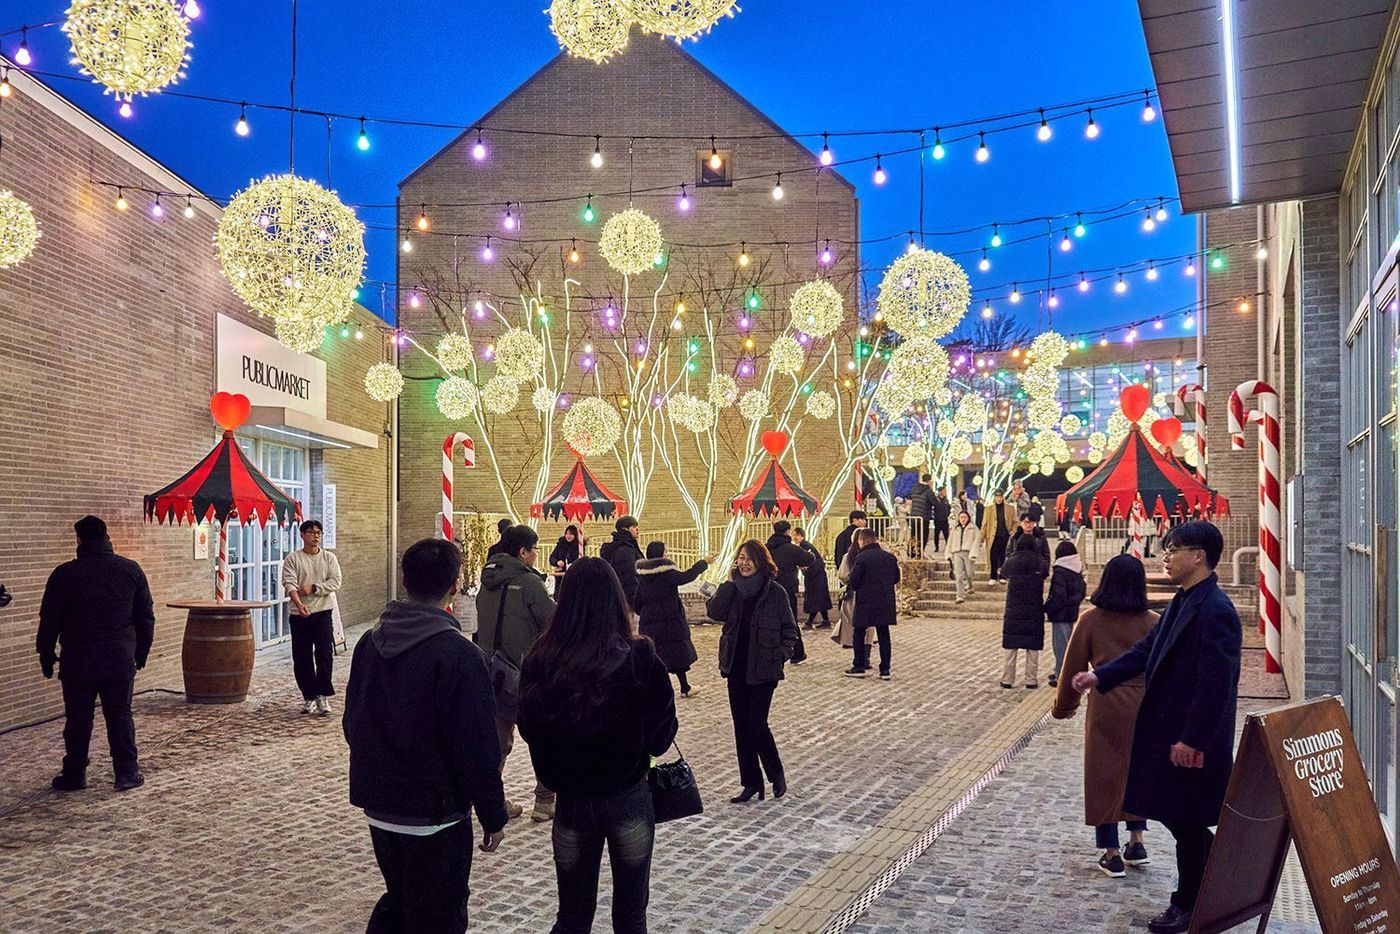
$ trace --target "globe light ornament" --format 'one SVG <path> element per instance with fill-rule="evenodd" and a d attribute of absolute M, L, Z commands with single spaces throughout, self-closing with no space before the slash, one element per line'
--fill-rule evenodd
<path fill-rule="evenodd" d="M 506 376 L 498 374 L 494 376 L 481 388 L 480 397 L 483 408 L 491 414 L 504 415 L 515 409 L 519 401 L 519 384 Z"/>
<path fill-rule="evenodd" d="M 839 291 L 826 280 L 815 280 L 802 285 L 793 293 L 790 303 L 791 324 L 794 329 L 817 338 L 827 337 L 841 326 L 843 315 L 843 299 Z"/>
<path fill-rule="evenodd" d="M 135 96 L 156 92 L 183 78 L 190 46 L 188 21 L 180 5 L 167 0 L 73 0 L 62 29 L 68 36 L 75 63 L 107 92 L 128 103 Z"/>
<path fill-rule="evenodd" d="M 457 376 L 448 376 L 439 386 L 435 394 L 435 402 L 440 413 L 447 418 L 455 420 L 466 418 L 473 414 L 479 395 L 477 387 L 467 379 Z"/>
<path fill-rule="evenodd" d="M 947 351 L 932 337 L 914 337 L 906 340 L 892 352 L 887 368 L 886 379 L 898 381 L 911 399 L 928 399 L 939 389 L 946 387 L 950 373 L 950 361 Z"/>
<path fill-rule="evenodd" d="M 299 353 L 308 353 L 319 348 L 324 338 L 325 325 L 318 321 L 304 321 L 284 318 L 274 321 L 274 333 L 279 343 Z"/>
<path fill-rule="evenodd" d="M 602 64 L 626 48 L 632 19 L 617 0 L 553 0 L 548 10 L 551 30 L 561 47 L 571 55 Z"/>
<path fill-rule="evenodd" d="M 756 421 L 768 416 L 770 408 L 770 400 L 767 394 L 758 389 L 751 389 L 744 393 L 738 404 L 739 411 L 742 417 L 750 421 Z"/>
<path fill-rule="evenodd" d="M 625 275 L 636 275 L 653 268 L 657 257 L 662 251 L 663 243 L 659 226 L 656 221 L 641 211 L 630 208 L 611 216 L 604 226 L 599 242 L 599 252 L 613 269 Z"/>
<path fill-rule="evenodd" d="M 1064 416 L 1061 420 L 1059 426 L 1060 432 L 1067 435 L 1073 435 L 1078 433 L 1083 427 L 1081 418 L 1071 413 Z"/>
<path fill-rule="evenodd" d="M 9 191 L 0 191 L 0 269 L 12 267 L 26 259 L 35 249 L 40 233 L 31 208 L 27 203 Z"/>
<path fill-rule="evenodd" d="M 951 389 L 945 386 L 936 390 L 934 394 L 935 403 L 941 406 L 949 405 L 952 401 L 953 395 Z"/>
<path fill-rule="evenodd" d="M 736 0 L 623 0 L 623 6 L 635 19 L 643 31 L 678 40 L 690 39 L 710 30 L 725 15 L 733 16 L 737 9 Z"/>
<path fill-rule="evenodd" d="M 1053 330 L 1039 334 L 1032 342 L 1029 349 L 1029 355 L 1034 361 L 1037 366 L 1043 366 L 1053 368 L 1060 366 L 1069 353 L 1069 342 L 1061 335 Z"/>
<path fill-rule="evenodd" d="M 1077 483 L 1083 480 L 1085 475 L 1083 468 L 1077 465 L 1073 465 L 1066 469 L 1065 475 L 1067 480 L 1072 484 Z"/>
<path fill-rule="evenodd" d="M 368 369 L 364 378 L 364 386 L 367 394 L 376 401 L 384 403 L 396 399 L 403 391 L 405 384 L 404 378 L 398 368 L 391 363 L 382 362 L 373 365 Z"/>
<path fill-rule="evenodd" d="M 472 346 L 466 337 L 460 334 L 451 333 L 443 336 L 436 345 L 436 354 L 439 361 L 444 368 L 450 371 L 464 370 L 472 361 Z"/>
<path fill-rule="evenodd" d="M 897 419 L 900 415 L 913 401 L 913 397 L 906 386 L 898 380 L 887 376 L 876 389 L 875 398 L 876 403 L 892 420 Z"/>
<path fill-rule="evenodd" d="M 824 390 L 818 390 L 807 396 L 806 413 L 821 421 L 829 419 L 835 414 L 836 404 L 834 397 L 828 392 Z"/>
<path fill-rule="evenodd" d="M 971 440 L 966 437 L 959 437 L 952 440 L 949 444 L 949 454 L 952 459 L 957 462 L 963 462 L 972 456 L 973 450 L 973 446 Z"/>
<path fill-rule="evenodd" d="M 1057 425 L 1062 416 L 1061 403 L 1053 397 L 1048 398 L 1038 398 L 1031 401 L 1027 408 L 1027 421 L 1030 427 L 1042 432 L 1046 432 Z"/>
<path fill-rule="evenodd" d="M 361 281 L 365 259 L 364 227 L 337 196 L 314 182 L 290 175 L 279 175 L 256 182 L 236 195 L 225 209 L 214 237 L 220 265 L 234 292 L 254 310 L 270 317 L 326 325 L 342 319 Z"/>
<path fill-rule="evenodd" d="M 882 465 L 879 469 L 879 477 L 886 482 L 894 480 L 897 474 L 896 468 L 891 465 Z"/>
<path fill-rule="evenodd" d="M 564 440 L 580 455 L 586 457 L 607 453 L 615 446 L 620 437 L 622 429 L 621 416 L 611 404 L 598 397 L 588 397 L 573 403 L 564 419 L 562 429 Z"/>
<path fill-rule="evenodd" d="M 923 249 L 917 249 L 896 259 L 887 269 L 880 285 L 877 309 L 886 324 L 905 337 L 922 337 L 941 338 L 951 332 L 966 313 L 971 299 L 970 287 L 966 274 L 956 262 L 943 254 Z"/>
<path fill-rule="evenodd" d="M 738 398 L 738 385 L 734 378 L 726 374 L 716 374 L 710 379 L 707 390 L 707 397 L 710 404 L 717 408 L 726 408 L 734 405 Z"/>
<path fill-rule="evenodd" d="M 544 349 L 540 341 L 528 331 L 520 328 L 510 328 L 501 334 L 495 344 L 496 372 L 514 382 L 526 382 L 532 380 L 542 370 L 544 359 Z"/>
<path fill-rule="evenodd" d="M 769 362 L 770 368 L 779 373 L 788 374 L 796 374 L 802 370 L 805 360 L 804 348 L 794 337 L 787 335 L 782 335 L 774 339 L 769 349 Z"/>
<path fill-rule="evenodd" d="M 556 393 L 548 387 L 542 386 L 535 389 L 531 395 L 531 403 L 533 408 L 540 413 L 544 413 L 553 409 L 558 400 Z"/>
<path fill-rule="evenodd" d="M 926 459 L 926 453 L 922 445 L 916 444 L 912 444 L 904 449 L 901 459 L 902 466 L 907 469 L 913 469 L 922 465 Z"/>

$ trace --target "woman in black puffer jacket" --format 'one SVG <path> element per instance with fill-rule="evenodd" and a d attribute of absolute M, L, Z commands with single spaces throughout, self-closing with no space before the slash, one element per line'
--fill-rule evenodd
<path fill-rule="evenodd" d="M 1037 539 L 1031 536 L 1022 536 L 1017 542 L 1015 549 L 1002 566 L 1001 574 L 1008 582 L 1003 624 L 1003 647 L 1007 652 L 1000 685 L 1008 689 L 1014 687 L 1018 652 L 1026 651 L 1026 688 L 1037 689 L 1038 655 L 1044 646 L 1044 580 L 1047 574 L 1041 562 Z"/>
<path fill-rule="evenodd" d="M 735 730 L 737 756 L 743 790 L 731 803 L 744 803 L 756 795 L 764 799 L 764 772 L 773 785 L 774 798 L 781 798 L 787 790 L 783 765 L 767 720 L 774 692 L 800 637 L 785 589 L 775 580 L 777 569 L 768 551 L 761 542 L 751 539 L 740 545 L 731 579 L 722 584 L 706 605 L 707 616 L 723 624 L 719 648 L 719 669 L 727 681 L 729 702 Z"/>
<path fill-rule="evenodd" d="M 664 542 L 654 541 L 647 546 L 645 559 L 637 562 L 637 585 L 635 609 L 639 616 L 639 633 L 653 640 L 657 655 L 670 673 L 676 675 L 683 697 L 692 697 L 700 690 L 688 682 L 687 673 L 698 657 L 691 637 L 690 626 L 677 588 L 693 581 L 708 568 L 711 558 L 698 560 L 688 571 L 683 571 L 667 557 Z"/>

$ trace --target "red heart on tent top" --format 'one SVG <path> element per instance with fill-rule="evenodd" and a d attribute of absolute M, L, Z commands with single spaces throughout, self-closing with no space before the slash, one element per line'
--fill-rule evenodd
<path fill-rule="evenodd" d="M 1140 384 L 1132 384 L 1122 390 L 1120 396 L 1120 404 L 1125 417 L 1131 422 L 1136 423 L 1143 417 L 1150 403 L 1151 395 L 1147 387 Z"/>
<path fill-rule="evenodd" d="M 788 436 L 786 433 L 777 431 L 765 431 L 760 438 L 763 447 L 775 458 L 780 456 L 786 447 L 788 442 Z"/>
<path fill-rule="evenodd" d="M 1153 436 L 1163 447 L 1170 448 L 1180 437 L 1182 433 L 1182 425 L 1179 419 L 1174 417 L 1160 419 L 1152 424 L 1150 430 Z"/>
<path fill-rule="evenodd" d="M 249 398 L 242 394 L 232 394 L 220 391 L 211 398 L 209 407 L 215 421 L 223 430 L 232 431 L 244 424 L 249 417 L 251 406 Z"/>

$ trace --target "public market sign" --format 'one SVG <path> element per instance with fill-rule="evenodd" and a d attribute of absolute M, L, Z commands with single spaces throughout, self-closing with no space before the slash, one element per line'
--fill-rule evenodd
<path fill-rule="evenodd" d="M 322 418 L 326 418 L 326 363 L 312 356 L 298 353 L 280 344 L 275 338 L 220 313 L 216 322 L 217 391 L 246 394 L 253 406 L 283 407 L 296 410 Z"/>
<path fill-rule="evenodd" d="M 1213 934 L 1260 915 L 1266 923 L 1291 841 L 1295 844 L 1323 932 L 1355 934 L 1400 934 L 1400 878 L 1340 698 L 1328 697 L 1248 715 L 1203 885 L 1192 920 L 1191 931 Z"/>

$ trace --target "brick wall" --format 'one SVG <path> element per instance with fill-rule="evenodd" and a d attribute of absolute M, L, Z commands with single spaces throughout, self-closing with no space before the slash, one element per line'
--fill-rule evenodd
<path fill-rule="evenodd" d="M 0 272 L 0 398 L 0 579 L 14 594 L 14 603 L 0 613 L 0 728 L 60 711 L 58 684 L 41 678 L 33 649 L 39 600 L 50 569 L 73 556 L 72 521 L 89 511 L 107 519 L 117 550 L 141 562 L 151 582 L 158 612 L 155 645 L 136 686 L 179 686 L 183 612 L 165 608 L 167 601 L 212 596 L 212 565 L 193 559 L 190 530 L 143 524 L 140 498 L 179 476 L 207 452 L 216 434 L 206 406 L 214 388 L 214 328 L 216 311 L 270 331 L 242 306 L 220 275 L 211 243 L 217 215 L 202 205 L 192 220 L 172 211 L 160 222 L 145 214 L 146 201 L 134 195 L 129 213 L 115 211 L 112 191 L 90 183 L 97 178 L 168 190 L 185 184 L 25 77 L 11 74 L 17 92 L 5 103 L 5 160 L 0 181 L 33 206 L 43 233 L 38 249 L 24 264 Z M 377 451 L 328 452 L 324 478 L 339 485 L 340 557 L 348 579 L 342 605 L 347 624 L 369 619 L 386 597 L 387 443 Z M 322 352 L 329 365 L 329 418 L 379 433 L 384 427 L 385 407 L 372 405 L 357 386 L 365 367 L 383 351 L 377 340 L 358 344 L 333 337 Z"/>
<path fill-rule="evenodd" d="M 741 181 L 729 188 L 695 188 L 697 147 L 709 152 L 709 142 L 637 140 L 629 160 L 626 142 L 604 141 L 604 167 L 589 167 L 594 140 L 486 134 L 491 157 L 479 164 L 469 155 L 476 135 L 468 132 L 402 183 L 399 226 L 410 232 L 424 203 L 437 235 L 408 234 L 415 249 L 400 255 L 400 311 L 402 324 L 431 344 L 444 332 L 439 312 L 458 318 L 477 293 L 519 295 L 510 269 L 537 255 L 530 279 L 541 283 L 553 309 L 561 308 L 564 270 L 573 278 L 575 348 L 587 340 L 604 343 L 597 313 L 608 296 L 621 298 L 622 279 L 610 271 L 594 245 L 607 217 L 627 206 L 627 196 L 602 193 L 670 186 L 665 193 L 636 195 L 633 204 L 658 220 L 670 247 L 665 306 L 684 298 L 692 321 L 704 296 L 714 305 L 722 347 L 719 370 L 730 373 L 742 339 L 735 326 L 747 283 L 762 283 L 762 308 L 753 316 L 755 349 L 760 354 L 788 322 L 787 296 L 816 272 L 814 234 L 837 241 L 858 240 L 858 211 L 852 188 L 828 173 L 818 182 L 810 172 L 783 176 L 784 200 L 771 198 L 772 179 Z M 634 42 L 627 54 L 604 69 L 561 56 L 499 105 L 483 122 L 510 127 L 538 127 L 590 133 L 718 134 L 720 149 L 731 150 L 735 176 L 811 167 L 813 155 L 788 139 L 726 141 L 726 137 L 772 132 L 774 127 L 670 42 Z M 440 501 L 440 445 L 454 428 L 479 434 L 471 420 L 450 424 L 433 405 L 439 372 L 422 354 L 406 348 L 403 369 L 410 382 L 400 401 L 400 548 L 431 532 Z M 516 414 L 493 419 L 491 430 L 511 480 L 533 479 L 535 468 L 529 457 L 543 428 L 530 406 L 527 386 Z M 643 526 L 653 530 L 693 524 L 676 485 L 658 462 L 648 488 Z M 831 424 L 808 420 L 797 437 L 808 489 L 820 496 L 839 465 L 821 452 L 831 446 Z M 501 224 L 505 203 L 590 191 L 598 218 L 591 227 L 579 220 L 584 201 L 524 206 L 520 239 L 563 240 L 562 244 L 511 244 Z M 477 470 L 456 473 L 457 501 L 500 512 L 504 503 L 479 442 Z M 859 256 L 855 247 L 833 243 L 839 256 L 830 277 L 847 296 L 847 317 L 853 319 Z M 722 442 L 713 521 L 721 521 L 724 502 L 737 491 L 734 454 Z M 739 250 L 697 250 L 690 245 L 746 240 L 754 263 L 746 270 L 735 265 Z M 646 304 L 663 279 L 657 273 L 632 277 L 633 305 Z M 589 461 L 605 484 L 622 495 L 618 468 L 610 456 Z M 482 241 L 461 233 L 491 234 L 499 258 L 489 266 L 478 259 Z M 521 517 L 528 512 L 532 483 L 516 485 L 509 503 Z M 592 381 L 575 368 L 570 394 L 595 395 Z M 695 206 L 685 215 L 675 207 L 681 182 L 687 183 Z M 418 310 L 408 306 L 408 288 L 427 286 L 427 299 Z M 703 396 L 711 361 L 705 360 L 689 391 Z M 566 263 L 569 238 L 576 238 L 585 260 L 577 267 Z M 742 424 L 731 409 L 720 435 L 732 438 Z M 554 453 L 554 474 L 561 477 L 569 456 L 560 448 Z M 477 342 L 479 346 L 500 333 L 501 325 L 492 322 Z M 830 389 L 834 379 L 829 368 L 815 386 Z M 850 495 L 844 489 L 837 508 L 845 509 Z M 518 324 L 519 308 L 503 309 Z M 434 288 L 449 282 L 456 292 Z"/>

